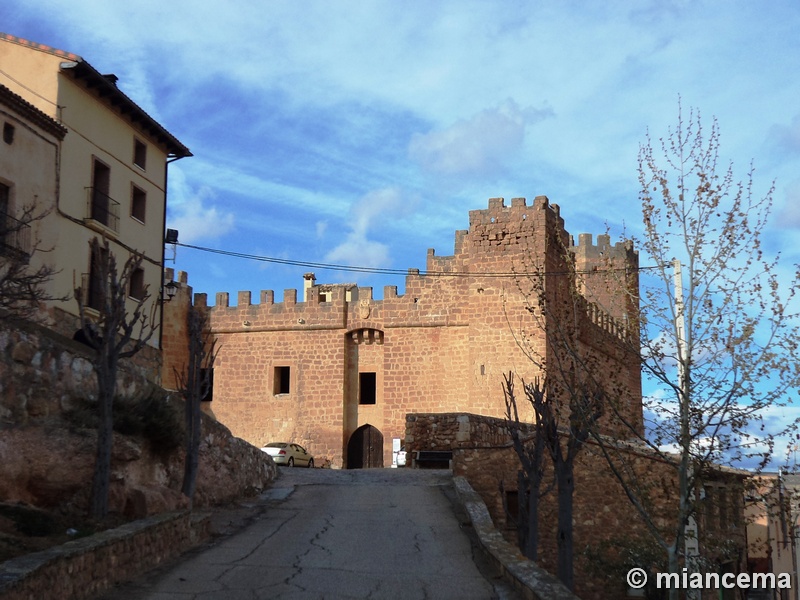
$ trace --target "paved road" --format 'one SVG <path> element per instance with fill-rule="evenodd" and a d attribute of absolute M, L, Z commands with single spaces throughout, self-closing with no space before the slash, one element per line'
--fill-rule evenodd
<path fill-rule="evenodd" d="M 400 469 L 353 470 L 281 469 L 281 476 L 260 500 L 269 504 L 252 523 L 236 533 L 224 536 L 209 546 L 191 553 L 177 564 L 163 568 L 104 596 L 109 600 L 190 600 L 407 599 L 517 599 L 515 593 L 488 565 L 453 503 L 452 479 L 448 471 Z"/>

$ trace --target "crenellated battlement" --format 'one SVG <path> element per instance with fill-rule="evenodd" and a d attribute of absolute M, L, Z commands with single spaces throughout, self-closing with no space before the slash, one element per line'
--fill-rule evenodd
<path fill-rule="evenodd" d="M 630 261 L 632 265 L 638 266 L 638 252 L 634 249 L 632 240 L 625 240 L 611 244 L 610 236 L 606 234 L 601 234 L 597 236 L 597 244 L 593 244 L 593 236 L 589 233 L 583 233 L 578 235 L 578 244 L 574 245 L 574 238 L 571 242 L 571 250 L 578 260 L 582 260 L 598 262 L 602 259 L 619 259 Z"/>
<path fill-rule="evenodd" d="M 521 260 L 535 248 L 544 249 L 550 240 L 560 237 L 567 243 L 566 233 L 558 204 L 551 204 L 547 196 L 537 196 L 529 206 L 525 198 L 512 198 L 510 206 L 506 206 L 503 198 L 490 198 L 487 209 L 475 210 L 469 212 L 470 228 L 462 246 L 464 254 L 471 253 L 473 262 L 479 260 L 479 256 L 493 256 L 486 264 L 514 260 L 512 254 L 516 255 L 516 260 Z"/>
<path fill-rule="evenodd" d="M 314 273 L 305 273 L 303 289 L 284 289 L 282 301 L 277 301 L 273 290 L 262 290 L 256 303 L 250 291 L 238 291 L 235 306 L 228 291 L 215 293 L 213 306 L 209 306 L 207 294 L 195 294 L 195 305 L 208 308 L 214 327 L 238 328 L 245 327 L 262 327 L 295 328 L 299 326 L 342 327 L 365 318 L 359 315 L 366 314 L 373 320 L 377 314 L 391 322 L 454 322 L 450 309 L 454 298 L 462 298 L 464 291 L 455 287 L 464 281 L 430 276 L 412 267 L 405 277 L 405 294 L 398 294 L 398 286 L 385 286 L 383 300 L 375 300 L 372 287 L 359 287 L 355 284 L 318 284 Z M 499 272 L 511 272 L 519 261 L 529 260 L 532 248 L 544 249 L 550 236 L 560 236 L 566 245 L 572 241 L 565 230 L 559 207 L 542 194 L 529 202 L 521 197 L 511 199 L 509 206 L 503 198 L 490 198 L 486 209 L 474 210 L 469 213 L 470 229 L 455 231 L 455 254 L 450 256 L 437 256 L 434 248 L 427 251 L 426 271 L 437 274 L 473 272 L 477 275 L 487 269 Z M 637 255 L 629 241 L 611 245 L 609 235 L 599 235 L 595 246 L 591 234 L 580 234 L 578 245 L 572 248 L 578 262 L 584 266 L 599 265 L 601 257 L 621 256 L 636 265 Z"/>
<path fill-rule="evenodd" d="M 506 206 L 504 197 L 490 198 L 487 209 L 473 210 L 469 212 L 470 224 L 470 230 L 477 226 L 513 224 L 519 224 L 536 217 L 538 213 L 558 218 L 563 227 L 563 222 L 560 218 L 560 207 L 556 204 L 551 204 L 546 196 L 535 196 L 532 204 L 528 206 L 526 198 L 522 197 L 512 198 L 510 206 Z"/>
<path fill-rule="evenodd" d="M 398 294 L 398 286 L 383 286 L 383 299 L 375 299 L 373 287 L 344 286 L 340 284 L 320 284 L 304 289 L 305 301 L 298 301 L 298 289 L 284 289 L 283 302 L 276 302 L 274 290 L 262 290 L 259 295 L 259 302 L 254 303 L 251 291 L 239 291 L 236 295 L 237 305 L 231 305 L 231 294 L 227 292 L 217 292 L 214 297 L 216 304 L 209 306 L 207 293 L 194 294 L 194 306 L 207 310 L 211 320 L 211 329 L 216 332 L 323 329 L 350 328 L 365 325 L 381 328 L 385 314 L 391 322 L 396 322 L 398 313 L 410 315 L 412 320 L 426 317 L 418 309 L 419 294 Z M 426 278 L 418 269 L 409 269 L 406 284 L 407 290 L 416 290 Z"/>

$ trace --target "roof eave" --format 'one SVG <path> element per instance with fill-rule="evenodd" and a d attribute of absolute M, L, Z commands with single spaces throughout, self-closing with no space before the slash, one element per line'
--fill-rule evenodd
<path fill-rule="evenodd" d="M 114 83 L 100 73 L 85 60 L 80 59 L 76 61 L 62 62 L 61 67 L 62 72 L 70 74 L 74 79 L 81 81 L 84 86 L 93 91 L 108 105 L 117 109 L 167 150 L 168 158 L 175 159 L 193 156 L 190 150 L 118 88 Z"/>

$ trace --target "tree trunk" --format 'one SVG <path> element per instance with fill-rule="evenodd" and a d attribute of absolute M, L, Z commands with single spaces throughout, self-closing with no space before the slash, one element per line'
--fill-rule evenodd
<path fill-rule="evenodd" d="M 523 547 L 523 552 L 526 557 L 534 561 L 538 561 L 539 524 L 538 513 L 538 503 L 540 483 L 537 478 L 527 478 L 527 485 L 523 486 L 522 481 L 524 478 L 522 472 L 520 472 L 519 498 L 526 508 L 525 528 L 525 544 Z"/>
<path fill-rule="evenodd" d="M 113 399 L 116 385 L 115 368 L 108 364 L 106 369 L 97 369 L 98 389 L 98 411 L 99 421 L 95 465 L 93 474 L 89 508 L 89 517 L 96 519 L 104 519 L 108 514 L 109 510 L 108 501 L 110 485 L 110 477 L 111 457 L 113 445 Z"/>
<path fill-rule="evenodd" d="M 675 573 L 680 573 L 679 564 L 679 550 L 676 542 L 668 547 L 668 570 L 670 574 Z M 671 586 L 668 593 L 669 600 L 679 600 L 679 590 L 676 586 Z"/>
<path fill-rule="evenodd" d="M 184 477 L 182 485 L 182 493 L 188 497 L 190 502 L 190 507 L 193 503 L 193 498 L 196 486 L 196 480 L 199 462 L 199 450 L 201 430 L 200 400 L 194 398 L 185 398 L 185 412 L 187 433 L 186 444 L 186 457 L 185 462 Z"/>
<path fill-rule="evenodd" d="M 559 578 L 569 590 L 574 590 L 573 553 L 573 495 L 574 489 L 573 464 L 571 460 L 561 460 L 556 461 L 555 467 L 557 472 L 558 494 L 558 531 L 557 535 L 558 557 L 557 573 Z"/>

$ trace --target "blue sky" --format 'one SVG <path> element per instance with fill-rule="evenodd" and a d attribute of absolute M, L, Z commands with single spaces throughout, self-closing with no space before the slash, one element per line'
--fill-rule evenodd
<path fill-rule="evenodd" d="M 720 120 L 723 153 L 743 178 L 752 158 L 756 167 L 756 192 L 765 192 L 776 179 L 775 214 L 767 239 L 790 263 L 799 261 L 795 241 L 800 223 L 800 4 L 793 0 L 736 2 L 643 1 L 633 2 L 387 2 L 214 2 L 206 1 L 6 0 L 0 9 L 0 30 L 79 54 L 101 72 L 118 74 L 120 87 L 192 150 L 195 156 L 170 165 L 168 226 L 179 229 L 183 243 L 284 259 L 398 269 L 423 268 L 428 247 L 445 256 L 453 252 L 454 230 L 468 227 L 468 210 L 486 207 L 488 198 L 546 195 L 559 206 L 571 234 L 638 231 L 637 149 L 648 128 L 657 137 L 676 121 L 678 100 Z M 279 301 L 285 288 L 300 288 L 306 267 L 250 262 L 179 247 L 175 267 L 186 271 L 196 292 L 214 292 L 273 289 Z M 378 298 L 384 285 L 404 286 L 403 277 L 315 270 L 319 282 L 348 281 L 374 286 Z"/>

